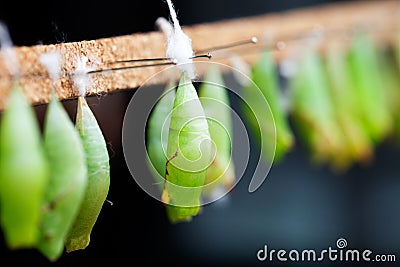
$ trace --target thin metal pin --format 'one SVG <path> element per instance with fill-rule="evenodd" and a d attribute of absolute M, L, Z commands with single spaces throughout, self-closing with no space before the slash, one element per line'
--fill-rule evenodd
<path fill-rule="evenodd" d="M 144 65 L 130 66 L 121 67 L 113 68 L 98 70 L 90 71 L 86 73 L 91 74 L 108 72 L 116 71 L 120 70 L 124 70 L 140 68 L 151 67 L 163 66 L 168 65 L 174 65 L 177 63 L 173 62 L 163 62 L 165 63 L 160 63 L 150 64 Z"/>
<path fill-rule="evenodd" d="M 198 53 L 204 53 L 212 51 L 222 50 L 236 47 L 251 44 L 255 44 L 258 42 L 258 38 L 257 37 L 253 37 L 249 40 L 240 41 L 224 45 L 212 47 L 211 48 L 203 49 L 196 52 Z"/>
<path fill-rule="evenodd" d="M 157 61 L 167 61 L 166 63 L 178 64 L 176 59 L 168 58 L 145 58 L 143 59 L 138 59 L 124 60 L 120 60 L 113 62 L 109 63 L 111 64 L 128 63 L 152 62 Z M 208 58 L 208 59 L 212 58 L 211 52 L 206 54 L 202 55 L 197 55 L 190 58 L 190 59 L 203 58 Z"/>
<path fill-rule="evenodd" d="M 212 54 L 210 53 L 206 53 L 208 54 L 198 55 L 194 56 L 189 59 L 205 58 L 211 59 L 212 58 Z"/>
<path fill-rule="evenodd" d="M 126 63 L 147 62 L 162 61 L 166 61 L 171 62 L 175 64 L 175 60 L 171 58 L 145 58 L 143 59 L 136 59 L 124 60 L 120 60 L 113 62 L 109 63 L 111 64 Z"/>
<path fill-rule="evenodd" d="M 87 73 L 89 74 L 102 73 L 115 71 L 122 70 L 126 70 L 139 68 L 152 67 L 171 65 L 177 64 L 177 60 L 175 59 L 164 57 L 166 58 L 147 58 L 141 59 L 123 60 L 115 61 L 108 64 L 129 63 L 152 62 L 161 61 L 165 62 L 150 64 L 118 67 L 91 71 Z M 206 58 L 211 59 L 212 55 L 210 51 L 213 51 L 227 49 L 245 45 L 250 44 L 256 44 L 258 41 L 257 37 L 252 37 L 250 40 L 240 41 L 234 43 L 218 46 L 213 47 L 206 49 L 198 51 L 197 53 L 205 53 L 207 54 L 195 55 L 189 59 Z"/>

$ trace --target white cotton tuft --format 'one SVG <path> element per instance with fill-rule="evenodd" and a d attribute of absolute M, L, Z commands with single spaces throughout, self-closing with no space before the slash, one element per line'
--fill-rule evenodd
<path fill-rule="evenodd" d="M 168 40 L 167 49 L 167 54 L 166 52 L 167 57 L 176 60 L 177 66 L 182 72 L 185 71 L 192 80 L 195 76 L 195 72 L 192 59 L 193 55 L 193 51 L 191 45 L 191 39 L 183 33 L 181 29 L 174 28 L 173 34 L 171 36 Z"/>
<path fill-rule="evenodd" d="M 9 33 L 8 28 L 4 23 L 0 22 L 0 43 L 1 49 L 6 65 L 12 76 L 17 77 L 21 76 L 20 75 L 20 68 L 16 53 Z"/>
<path fill-rule="evenodd" d="M 61 75 L 61 55 L 59 51 L 55 51 L 46 53 L 40 55 L 39 60 L 40 63 L 45 66 L 54 84 L 58 81 Z"/>
<path fill-rule="evenodd" d="M 164 35 L 168 38 L 172 35 L 173 29 L 173 27 L 169 21 L 162 17 L 158 17 L 155 23 L 157 29 L 164 33 Z"/>
<path fill-rule="evenodd" d="M 74 72 L 74 76 L 73 80 L 76 87 L 77 87 L 78 93 L 81 96 L 85 96 L 88 89 L 88 88 L 92 82 L 90 75 L 88 75 L 88 72 L 93 71 L 96 67 L 92 65 L 88 65 L 88 57 L 84 56 L 80 57 L 78 57 L 75 70 Z"/>
<path fill-rule="evenodd" d="M 186 72 L 189 78 L 193 79 L 195 76 L 195 71 L 192 58 L 194 55 L 192 48 L 192 42 L 190 38 L 183 32 L 178 20 L 174 7 L 171 0 L 167 0 L 173 25 L 172 33 L 168 36 L 167 49 L 166 56 L 176 61 L 177 65 L 181 72 Z"/>

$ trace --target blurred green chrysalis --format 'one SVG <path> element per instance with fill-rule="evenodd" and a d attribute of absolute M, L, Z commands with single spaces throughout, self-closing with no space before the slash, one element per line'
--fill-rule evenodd
<path fill-rule="evenodd" d="M 108 193 L 110 182 L 110 171 L 109 158 L 106 143 L 101 130 L 96 119 L 86 101 L 85 97 L 79 96 L 76 119 L 76 128 L 80 134 L 86 157 L 86 161 L 88 176 L 88 181 L 83 201 L 80 207 L 79 212 L 69 232 L 66 242 L 66 248 L 67 252 L 85 248 L 89 245 L 91 232 L 101 210 Z"/>
<path fill-rule="evenodd" d="M 396 56 L 398 67 L 399 72 L 400 70 L 400 29 L 397 34 L 396 43 L 395 47 L 394 48 Z"/>
<path fill-rule="evenodd" d="M 294 121 L 300 135 L 306 143 L 311 152 L 313 159 L 318 162 L 329 161 L 333 164 L 332 168 L 337 162 L 331 162 L 332 159 L 341 160 L 335 156 L 342 154 L 345 147 L 343 140 L 343 135 L 340 131 L 337 124 L 336 117 L 329 93 L 328 85 L 323 68 L 322 63 L 316 50 L 311 50 L 305 51 L 300 63 L 296 76 L 290 81 L 292 88 L 293 113 Z"/>
<path fill-rule="evenodd" d="M 199 89 L 199 96 L 206 115 L 211 138 L 214 143 L 216 151 L 215 157 L 211 165 L 207 170 L 206 179 L 204 184 L 208 186 L 203 188 L 203 195 L 207 196 L 213 193 L 218 187 L 222 186 L 224 192 L 230 189 L 235 180 L 235 175 L 233 161 L 231 157 L 232 123 L 230 111 L 230 104 L 228 94 L 224 84 L 223 78 L 217 66 L 211 65 Z"/>
<path fill-rule="evenodd" d="M 38 247 L 41 252 L 52 261 L 56 260 L 62 253 L 67 235 L 77 215 L 83 199 L 87 182 L 87 171 L 84 151 L 81 140 L 78 133 L 68 115 L 54 94 L 49 104 L 45 120 L 44 131 L 44 146 L 50 168 L 50 180 L 46 190 L 44 214 L 41 224 L 41 236 Z"/>
<path fill-rule="evenodd" d="M 207 121 L 205 117 L 204 111 L 198 98 L 196 91 L 186 73 L 183 72 L 181 78 L 174 102 L 174 108 L 172 112 L 168 137 L 167 156 L 166 171 L 165 175 L 166 179 L 165 186 L 162 195 L 162 200 L 166 205 L 167 214 L 171 222 L 191 221 L 192 216 L 197 215 L 200 209 L 200 198 L 206 175 L 206 171 L 211 159 L 211 144 Z"/>
<path fill-rule="evenodd" d="M 400 138 L 400 65 L 397 65 L 395 57 L 395 51 L 386 49 L 379 51 L 379 69 L 383 79 L 384 87 L 385 99 L 386 107 L 390 114 L 394 122 L 394 134 Z"/>
<path fill-rule="evenodd" d="M 344 134 L 344 138 L 347 142 L 346 150 L 343 155 L 337 155 L 343 159 L 341 164 L 342 169 L 349 167 L 353 160 L 361 162 L 369 162 L 373 155 L 373 145 L 367 133 L 364 128 L 360 118 L 357 114 L 357 109 L 358 95 L 351 86 L 351 79 L 350 74 L 347 70 L 347 53 L 337 46 L 331 45 L 327 51 L 325 64 L 332 102 L 335 108 L 335 112 L 339 124 Z"/>
<path fill-rule="evenodd" d="M 41 141 L 39 128 L 33 110 L 27 101 L 21 89 L 17 84 L 11 90 L 6 109 L 5 109 L 1 120 L 0 133 L 0 217 L 6 243 L 11 248 L 21 248 L 32 247 L 36 245 L 39 234 L 39 224 L 44 193 L 48 180 L 48 168 Z"/>
<path fill-rule="evenodd" d="M 262 54 L 257 64 L 252 68 L 252 79 L 254 83 L 249 84 L 244 90 L 244 94 L 248 95 L 250 100 L 254 97 L 258 97 L 254 94 L 258 87 L 261 91 L 269 105 L 274 119 L 276 130 L 276 146 L 274 159 L 275 163 L 282 159 L 289 149 L 290 150 L 294 143 L 294 139 L 293 134 L 289 126 L 287 117 L 283 109 L 280 96 L 278 77 L 272 52 L 265 51 Z M 273 137 L 271 130 L 264 127 L 261 127 L 264 136 L 267 140 L 271 140 Z M 254 109 L 258 109 L 255 106 L 256 101 L 253 103 L 247 103 Z M 264 148 L 268 148 L 268 146 L 264 146 Z"/>
<path fill-rule="evenodd" d="M 168 132 L 170 121 L 170 114 L 173 108 L 175 95 L 174 83 L 172 81 L 167 84 L 164 93 L 154 107 L 149 117 L 147 124 L 148 125 L 147 132 L 147 141 L 146 141 L 149 160 L 149 168 L 154 172 L 153 175 L 156 183 L 160 185 L 161 190 L 163 189 L 167 158 L 166 157 L 166 152 L 168 140 Z"/>
<path fill-rule="evenodd" d="M 353 90 L 357 93 L 358 97 L 357 103 L 354 103 L 359 109 L 358 113 L 370 138 L 375 142 L 379 142 L 386 137 L 393 127 L 390 115 L 386 106 L 384 93 L 382 77 L 380 76 L 379 65 L 377 57 L 377 52 L 371 39 L 365 34 L 358 33 L 355 37 L 349 53 L 349 72 L 351 73 Z"/>

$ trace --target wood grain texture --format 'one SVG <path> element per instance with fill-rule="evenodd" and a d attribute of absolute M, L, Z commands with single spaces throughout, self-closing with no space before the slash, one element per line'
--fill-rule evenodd
<path fill-rule="evenodd" d="M 261 49 L 267 45 L 266 39 L 280 40 L 288 43 L 283 51 L 276 51 L 276 55 L 279 60 L 287 54 L 293 53 L 301 42 L 304 47 L 304 38 L 314 29 L 324 29 L 326 37 L 321 40 L 323 46 L 333 41 L 346 43 L 345 35 L 353 30 L 361 27 L 370 32 L 378 42 L 386 44 L 393 41 L 396 29 L 400 23 L 400 1 L 358 1 L 294 10 L 281 13 L 276 13 L 184 27 L 184 30 L 192 40 L 194 50 L 202 50 L 206 48 L 248 39 L 255 35 L 260 40 L 259 44 L 239 47 L 230 51 L 236 53 L 249 63 L 253 63 Z M 45 68 L 37 60 L 42 53 L 57 50 L 61 51 L 63 59 L 62 70 L 64 74 L 56 89 L 60 100 L 76 98 L 78 95 L 71 78 L 71 74 L 75 68 L 77 56 L 88 56 L 91 62 L 96 62 L 98 69 L 106 69 L 111 67 L 110 63 L 119 60 L 164 57 L 166 40 L 162 34 L 157 32 L 150 32 L 86 41 L 47 45 L 41 45 L 26 47 L 16 47 L 16 51 L 21 67 L 22 77 L 20 81 L 29 100 L 34 105 L 48 103 L 50 96 L 52 83 Z M 159 66 L 93 74 L 93 84 L 87 95 L 101 94 L 138 88 L 166 66 Z M 4 108 L 9 90 L 12 82 L 2 56 L 0 56 L 0 109 Z M 228 54 L 221 51 L 215 53 L 213 60 L 218 62 L 229 63 L 226 59 Z M 151 79 L 151 83 L 163 83 L 169 78 L 159 74 L 156 78 Z"/>

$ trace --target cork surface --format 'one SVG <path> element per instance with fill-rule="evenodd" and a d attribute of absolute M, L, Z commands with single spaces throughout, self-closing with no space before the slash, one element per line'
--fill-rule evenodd
<path fill-rule="evenodd" d="M 324 29 L 326 36 L 321 42 L 328 43 L 343 38 L 343 34 L 361 27 L 369 31 L 378 42 L 385 43 L 391 42 L 400 20 L 400 1 L 356 1 L 349 3 L 344 3 L 315 7 L 259 16 L 236 19 L 184 27 L 184 30 L 192 40 L 194 51 L 236 42 L 256 36 L 261 41 L 256 45 L 250 45 L 238 47 L 229 51 L 240 56 L 249 63 L 253 63 L 257 58 L 258 53 L 267 45 L 266 40 L 286 41 L 286 49 L 276 52 L 278 60 L 289 53 L 293 53 L 296 43 L 302 41 L 314 29 Z M 45 68 L 37 60 L 42 53 L 57 50 L 61 51 L 63 76 L 56 89 L 58 95 L 61 100 L 76 98 L 77 94 L 70 75 L 74 71 L 77 56 L 87 56 L 89 61 L 96 62 L 98 69 L 106 69 L 115 66 L 110 63 L 120 60 L 165 57 L 166 39 L 161 33 L 155 32 L 140 34 L 135 34 L 95 40 L 49 45 L 41 45 L 26 47 L 16 47 L 16 51 L 21 67 L 22 77 L 20 82 L 29 100 L 33 105 L 45 103 L 49 101 L 52 83 Z M 151 77 L 167 66 L 158 66 L 91 74 L 93 78 L 93 84 L 87 95 L 104 94 L 120 90 L 128 90 L 138 88 Z M 12 82 L 2 57 L 0 54 L 0 109 L 4 108 L 9 90 Z M 224 51 L 216 52 L 212 60 L 225 63 L 229 54 Z M 151 83 L 163 83 L 169 78 L 164 75 L 157 75 L 155 79 L 151 79 Z"/>

